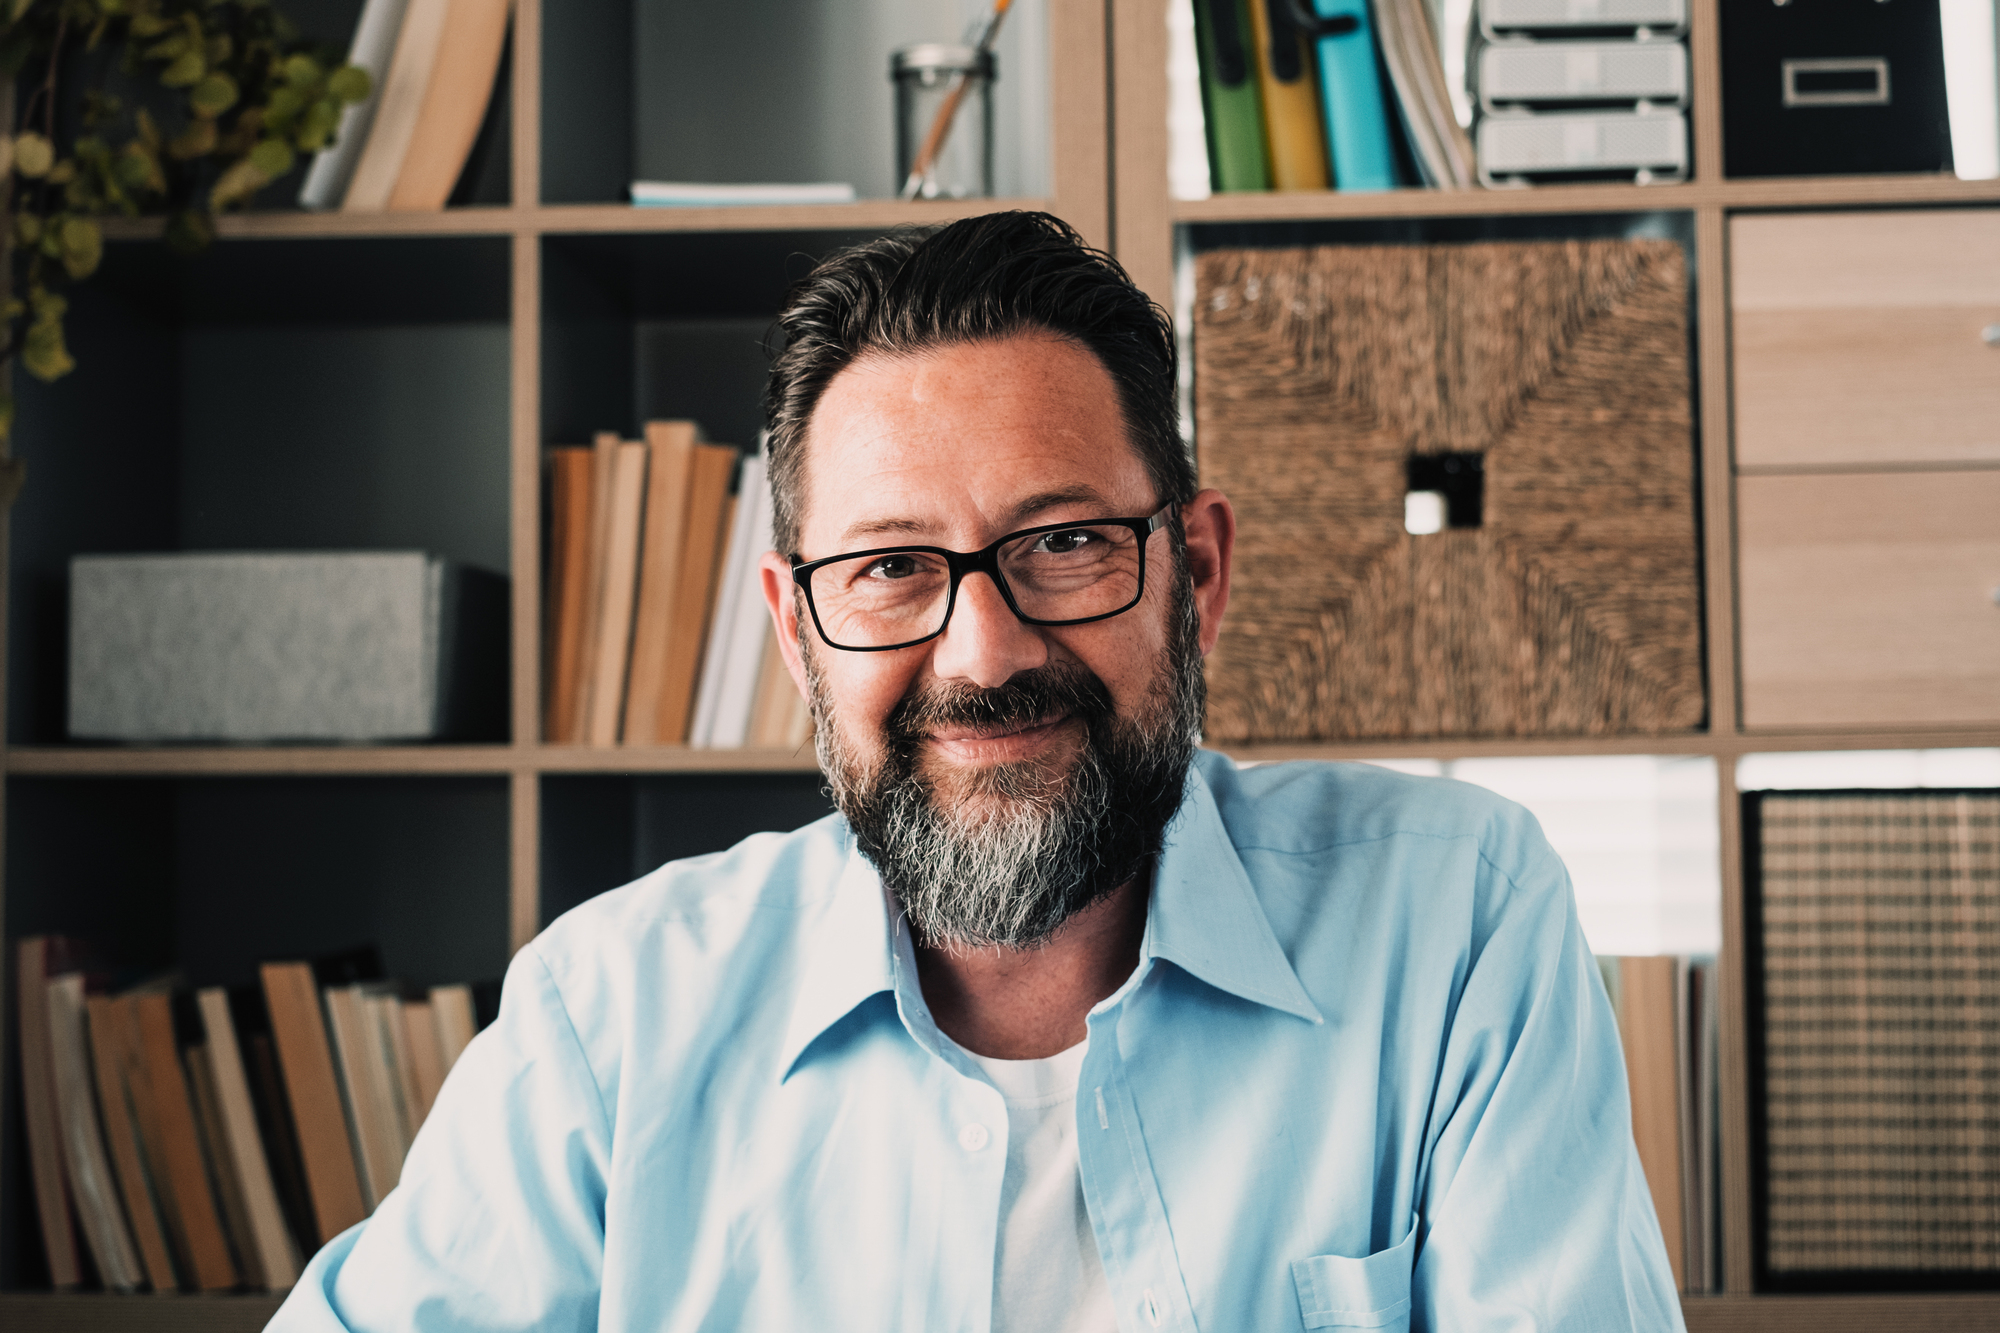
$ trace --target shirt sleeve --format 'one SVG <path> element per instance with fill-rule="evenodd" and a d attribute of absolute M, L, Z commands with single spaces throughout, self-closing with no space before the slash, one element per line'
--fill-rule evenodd
<path fill-rule="evenodd" d="M 602 1268 L 604 1203 L 611 1142 L 610 1123 L 595 1078 L 549 970 L 532 944 L 517 955 L 507 973 L 499 1019 L 471 1043 L 452 1070 L 405 1163 L 399 1183 L 370 1218 L 323 1246 L 268 1328 L 273 1333 L 369 1333 L 496 1330 L 585 1330 L 595 1328 Z"/>
<path fill-rule="evenodd" d="M 1446 1044 L 1431 1119 L 1434 1140 L 1420 1194 L 1420 1247 L 1413 1278 L 1413 1327 L 1466 1333 L 1471 1330 L 1532 1327 L 1544 1330 L 1682 1330 L 1683 1322 L 1675 1284 L 1634 1142 L 1626 1075 L 1614 1017 L 1577 917 L 1568 876 L 1530 817 L 1522 813 L 1482 858 L 1474 951 Z"/>

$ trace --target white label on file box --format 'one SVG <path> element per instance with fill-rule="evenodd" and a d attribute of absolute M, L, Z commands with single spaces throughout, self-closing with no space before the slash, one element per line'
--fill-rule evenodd
<path fill-rule="evenodd" d="M 1563 124 L 1563 152 L 1565 166 L 1588 166 L 1597 164 L 1600 160 L 1599 141 L 1599 128 L 1595 120 L 1577 119 Z"/>
<path fill-rule="evenodd" d="M 1565 53 L 1565 79 L 1567 90 L 1574 93 L 1599 90 L 1602 83 L 1602 65 L 1599 49 L 1594 46 L 1573 47 Z"/>

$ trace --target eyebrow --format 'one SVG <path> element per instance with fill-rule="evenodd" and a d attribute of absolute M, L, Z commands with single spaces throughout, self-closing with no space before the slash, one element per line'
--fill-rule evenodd
<path fill-rule="evenodd" d="M 1108 503 L 1102 493 L 1088 484 L 1080 483 L 1034 493 L 1009 508 L 1010 527 L 1031 526 L 1033 518 L 1059 506 L 1081 504 L 1104 506 Z M 936 525 L 911 517 L 896 516 L 862 520 L 848 526 L 842 534 L 843 545 L 865 538 L 888 536 L 926 536 L 934 532 Z"/>

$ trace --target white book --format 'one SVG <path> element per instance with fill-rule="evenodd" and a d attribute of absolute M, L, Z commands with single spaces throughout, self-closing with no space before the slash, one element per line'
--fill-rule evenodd
<path fill-rule="evenodd" d="M 633 205 L 652 207 L 703 207 L 802 204 L 838 204 L 855 202 L 857 195 L 851 183 L 769 183 L 736 185 L 707 183 L 634 181 L 629 186 Z"/>
<path fill-rule="evenodd" d="M 104 1143 L 93 1088 L 83 976 L 72 973 L 48 981 L 47 999 L 54 1081 L 68 1181 L 84 1235 L 105 1286 L 114 1290 L 135 1290 L 145 1278 L 137 1250 L 128 1232 Z"/>
<path fill-rule="evenodd" d="M 736 744 L 716 737 L 719 703 L 742 666 L 735 655 L 738 637 L 736 625 L 742 614 L 742 590 L 747 579 L 754 583 L 754 564 L 764 548 L 756 544 L 756 504 L 765 469 L 761 456 L 743 462 L 728 547 L 705 651 L 689 744 L 697 747 Z"/>
<path fill-rule="evenodd" d="M 752 505 L 742 578 L 737 589 L 737 604 L 730 628 L 728 663 L 719 689 L 710 744 L 719 747 L 740 747 L 746 744 L 755 704 L 770 620 L 759 575 L 759 561 L 773 546 L 773 498 L 765 459 L 759 456 L 746 465 L 742 505 Z"/>
<path fill-rule="evenodd" d="M 414 136 L 445 33 L 450 0 L 407 0 L 394 53 L 382 85 L 372 126 L 341 206 L 344 212 L 386 211 Z"/>
<path fill-rule="evenodd" d="M 372 84 L 369 98 L 345 107 L 332 145 L 315 155 L 299 195 L 300 207 L 326 211 L 340 207 L 348 190 L 379 105 L 402 24 L 408 0 L 366 0 L 346 61 L 368 73 Z"/>

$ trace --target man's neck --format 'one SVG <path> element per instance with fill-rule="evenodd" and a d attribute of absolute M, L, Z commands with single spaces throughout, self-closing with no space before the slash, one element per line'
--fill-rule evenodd
<path fill-rule="evenodd" d="M 1085 1040 L 1087 1011 L 1119 988 L 1136 968 L 1146 920 L 1147 876 L 1141 875 L 1070 919 L 1050 942 L 1031 951 L 1000 948 L 957 950 L 918 945 L 916 953 L 920 983 L 935 1022 L 945 1034 L 975 1054 L 1001 1059 L 1039 1059 L 1057 1054 Z"/>

